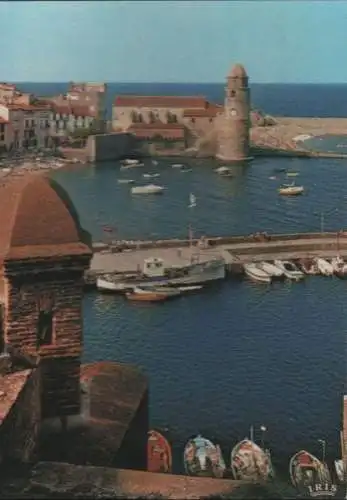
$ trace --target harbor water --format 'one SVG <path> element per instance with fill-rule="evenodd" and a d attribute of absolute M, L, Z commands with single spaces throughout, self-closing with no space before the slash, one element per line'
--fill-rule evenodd
<path fill-rule="evenodd" d="M 291 454 L 303 447 L 319 454 L 318 438 L 327 440 L 329 454 L 333 457 L 339 453 L 339 431 L 341 424 L 341 406 L 345 374 L 345 342 L 347 325 L 344 307 L 346 282 L 332 278 L 310 277 L 302 283 L 278 283 L 272 286 L 256 285 L 246 281 L 228 280 L 202 292 L 159 305 L 133 304 L 120 297 L 88 293 L 84 300 L 85 361 L 105 359 L 136 364 L 148 374 L 150 381 L 150 410 L 151 426 L 167 430 L 178 455 L 182 452 L 185 441 L 197 431 L 221 443 L 227 459 L 232 445 L 246 436 L 251 425 L 257 430 L 262 424 L 268 428 L 266 439 L 274 454 L 275 462 L 287 463 Z M 234 167 L 234 178 L 222 178 L 213 171 L 217 164 L 210 160 L 181 160 L 193 170 L 184 173 L 170 167 L 178 160 L 162 160 L 154 167 L 148 159 L 144 167 L 120 171 L 118 162 L 74 168 L 70 170 L 54 172 L 54 176 L 69 192 L 80 214 L 82 223 L 93 235 L 94 240 L 187 236 L 189 223 L 198 235 L 237 235 L 263 231 L 280 233 L 302 231 L 336 230 L 343 229 L 347 214 L 345 187 L 347 183 L 347 162 L 318 159 L 260 158 L 243 168 Z M 132 178 L 144 185 L 143 172 L 160 172 L 160 177 L 155 181 L 169 188 L 163 196 L 131 196 L 129 185 L 117 183 L 119 178 Z M 279 197 L 277 187 L 288 180 L 282 169 L 297 172 L 296 182 L 305 185 L 305 195 L 293 198 Z M 189 209 L 189 193 L 195 193 L 197 200 L 196 208 Z M 113 234 L 104 233 L 103 226 L 116 228 Z"/>

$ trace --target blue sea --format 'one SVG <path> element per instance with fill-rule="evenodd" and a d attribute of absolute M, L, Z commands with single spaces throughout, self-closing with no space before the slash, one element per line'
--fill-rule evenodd
<path fill-rule="evenodd" d="M 133 363 L 141 367 L 150 378 L 150 417 L 152 426 L 166 431 L 174 446 L 176 470 L 180 470 L 183 447 L 188 438 L 199 432 L 221 443 L 227 462 L 233 445 L 248 434 L 251 425 L 257 430 L 262 424 L 267 427 L 267 443 L 273 453 L 275 463 L 286 466 L 291 454 L 303 448 L 320 454 L 319 439 L 326 439 L 330 458 L 338 458 L 342 400 L 346 375 L 346 283 L 333 278 L 312 277 L 299 284 L 285 283 L 268 286 L 230 279 L 201 293 L 159 305 L 134 305 L 120 297 L 102 296 L 93 291 L 84 297 L 84 361 L 104 359 Z M 53 173 L 54 177 L 67 189 L 76 205 L 84 225 L 97 240 L 106 239 L 101 227 L 107 224 L 115 227 L 119 238 L 185 236 L 190 223 L 198 235 L 247 234 L 257 231 L 277 232 L 320 231 L 323 221 L 324 229 L 337 230 L 347 226 L 347 160 L 273 158 L 258 158 L 245 167 L 235 168 L 235 177 L 231 179 L 220 178 L 213 173 L 214 161 L 185 159 L 193 171 L 183 174 L 171 168 L 169 159 L 160 161 L 156 169 L 161 175 L 160 182 L 169 188 L 163 197 L 130 197 L 129 186 L 118 184 L 117 179 L 124 175 L 116 162 L 89 166 Z M 274 115 L 293 116 L 347 116 L 347 85 L 251 85 L 253 106 Z M 224 84 L 125 84 L 109 84 L 109 103 L 120 93 L 148 94 L 205 95 L 212 101 L 222 102 Z M 306 189 L 304 196 L 290 199 L 278 198 L 277 187 L 285 178 L 273 171 L 280 168 L 295 170 Z M 67 84 L 28 84 L 19 85 L 40 95 L 51 95 L 66 90 Z M 186 210 L 190 191 L 197 195 L 197 207 L 192 211 Z M 131 174 L 140 180 L 142 171 L 154 170 L 150 165 Z M 268 178 L 277 175 L 275 181 Z"/>

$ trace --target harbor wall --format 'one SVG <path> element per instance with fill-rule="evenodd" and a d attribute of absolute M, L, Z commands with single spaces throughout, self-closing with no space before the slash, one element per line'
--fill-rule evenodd
<path fill-rule="evenodd" d="M 107 134 L 102 134 L 90 136 L 87 142 L 88 160 L 92 162 L 107 161 L 111 161 L 121 159 L 130 156 L 136 156 L 140 154 L 140 149 L 138 146 L 138 142 L 135 136 L 129 133 L 109 133 Z"/>

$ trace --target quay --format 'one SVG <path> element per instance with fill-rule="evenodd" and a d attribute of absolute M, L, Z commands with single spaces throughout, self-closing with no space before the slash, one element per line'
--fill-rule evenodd
<path fill-rule="evenodd" d="M 247 236 L 227 237 L 206 237 L 202 239 L 184 240 L 176 239 L 145 241 L 132 241 L 112 242 L 108 244 L 97 242 L 93 244 L 93 254 L 89 269 L 86 274 L 86 284 L 91 285 L 95 284 L 97 277 L 104 274 L 113 273 L 133 272 L 142 268 L 145 259 L 151 257 L 162 258 L 167 266 L 186 266 L 192 256 L 199 257 L 200 262 L 205 262 L 215 257 L 222 257 L 225 261 L 227 271 L 233 272 L 243 263 L 280 258 L 285 259 L 294 259 L 317 256 L 332 258 L 338 253 L 343 257 L 347 257 L 347 232 L 339 232 L 280 234 L 269 235 L 265 233 L 259 233 Z"/>

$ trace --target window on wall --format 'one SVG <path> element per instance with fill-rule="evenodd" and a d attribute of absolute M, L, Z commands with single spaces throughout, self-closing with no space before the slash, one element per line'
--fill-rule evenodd
<path fill-rule="evenodd" d="M 49 345 L 53 344 L 54 339 L 53 318 L 53 298 L 49 295 L 43 295 L 39 297 L 38 304 L 38 312 L 37 335 L 37 344 L 38 348 Z"/>

